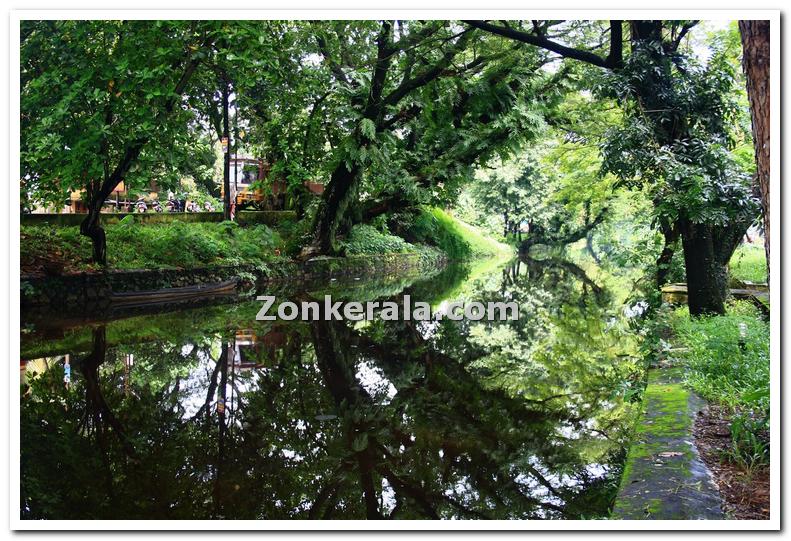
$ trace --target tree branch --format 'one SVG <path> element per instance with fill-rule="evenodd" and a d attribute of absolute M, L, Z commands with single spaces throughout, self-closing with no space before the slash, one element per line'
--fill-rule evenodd
<path fill-rule="evenodd" d="M 621 32 L 617 30 L 613 33 L 610 55 L 605 59 L 600 56 L 590 52 L 566 46 L 551 40 L 541 35 L 537 35 L 514 29 L 492 24 L 485 21 L 465 20 L 464 22 L 473 27 L 498 35 L 533 45 L 556 53 L 565 58 L 574 59 L 603 68 L 612 69 L 618 67 L 618 57 L 613 54 L 612 44 Z M 622 34 L 617 42 L 622 50 Z M 615 24 L 613 28 L 620 26 Z M 617 46 L 615 52 L 619 51 Z"/>
<path fill-rule="evenodd" d="M 681 41 L 691 29 L 700 22 L 696 20 L 697 21 L 691 21 L 683 25 L 677 37 L 673 40 L 672 45 L 672 52 L 676 52 L 679 46 Z"/>
<path fill-rule="evenodd" d="M 545 233 L 542 228 L 536 228 L 536 232 L 531 232 L 527 239 L 523 241 L 519 251 L 525 252 L 531 246 L 536 244 L 559 245 L 564 245 L 573 243 L 585 237 L 591 231 L 604 221 L 607 215 L 608 207 L 603 207 L 593 221 L 587 223 L 580 228 L 570 232 L 563 233 L 558 231 L 555 235 Z"/>
<path fill-rule="evenodd" d="M 319 50 L 324 58 L 331 72 L 336 78 L 336 79 L 345 84 L 350 84 L 348 79 L 338 63 L 334 61 L 327 45 L 326 41 L 322 35 L 316 35 L 316 39 Z"/>
<path fill-rule="evenodd" d="M 377 41 L 377 58 L 371 81 L 371 87 L 367 106 L 364 112 L 365 117 L 375 121 L 377 124 L 381 121 L 381 117 L 384 112 L 381 106 L 381 100 L 390 63 L 391 58 L 394 52 L 392 45 L 392 24 L 385 20 L 382 25 Z"/>
<path fill-rule="evenodd" d="M 408 80 L 402 82 L 398 87 L 385 97 L 383 101 L 387 105 L 395 105 L 408 94 L 419 87 L 424 86 L 441 75 L 444 70 L 448 67 L 457 53 L 464 49 L 469 41 L 471 34 L 468 32 L 460 36 L 456 43 L 444 53 L 441 59 L 433 66 L 424 70 L 418 75 Z"/>

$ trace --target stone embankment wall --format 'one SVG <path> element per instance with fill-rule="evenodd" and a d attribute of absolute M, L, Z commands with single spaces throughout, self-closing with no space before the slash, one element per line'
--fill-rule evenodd
<path fill-rule="evenodd" d="M 185 269 L 110 270 L 105 272 L 50 276 L 21 276 L 21 309 L 44 309 L 50 311 L 78 313 L 101 311 L 110 305 L 112 293 L 158 290 L 204 284 L 212 284 L 234 279 L 238 280 L 240 289 L 262 289 L 267 283 L 313 281 L 319 281 L 349 277 L 363 279 L 433 269 L 445 264 L 444 258 L 438 255 L 433 258 L 411 253 L 336 258 L 322 257 L 299 263 L 284 260 L 263 266 L 250 265 L 220 266 Z"/>

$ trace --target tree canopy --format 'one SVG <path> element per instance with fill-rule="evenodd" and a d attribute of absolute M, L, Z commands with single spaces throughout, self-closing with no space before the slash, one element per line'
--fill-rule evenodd
<path fill-rule="evenodd" d="M 24 21 L 21 35 L 22 175 L 24 205 L 62 203 L 71 192 L 83 190 L 89 211 L 81 231 L 92 239 L 95 261 L 105 262 L 105 235 L 100 223 L 101 206 L 122 180 L 130 188 L 154 182 L 161 188 L 175 187 L 185 174 L 207 187 L 211 145 L 227 137 L 231 146 L 267 160 L 269 177 L 257 189 L 276 179 L 286 186 L 289 204 L 312 231 L 300 257 L 343 252 L 339 242 L 356 224 L 393 221 L 423 205 L 451 208 L 475 195 L 480 210 L 503 217 L 503 232 L 519 235 L 522 221 L 534 227 L 525 245 L 568 242 L 585 237 L 608 217 L 608 201 L 623 189 L 640 193 L 652 203 L 654 223 L 666 244 L 657 261 L 659 283 L 680 239 L 684 252 L 695 313 L 723 311 L 724 268 L 746 228 L 756 219 L 759 206 L 750 186 L 754 168 L 747 102 L 738 66 L 740 47 L 736 26 L 707 35 L 700 32 L 700 21 L 520 21 L 364 20 L 360 21 Z M 305 182 L 321 182 L 326 189 L 319 200 L 310 197 Z M 226 188 L 225 213 L 229 218 L 230 190 Z M 227 183 L 230 150 L 223 166 Z"/>

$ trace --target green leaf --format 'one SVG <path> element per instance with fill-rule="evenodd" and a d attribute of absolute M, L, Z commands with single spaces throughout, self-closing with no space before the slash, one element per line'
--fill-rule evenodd
<path fill-rule="evenodd" d="M 369 139 L 374 141 L 376 134 L 376 127 L 373 121 L 367 118 L 363 118 L 360 123 L 360 130 L 363 135 Z"/>
<path fill-rule="evenodd" d="M 355 452 L 361 452 L 368 447 L 368 437 L 367 433 L 363 433 L 354 438 L 352 443 L 352 447 Z"/>

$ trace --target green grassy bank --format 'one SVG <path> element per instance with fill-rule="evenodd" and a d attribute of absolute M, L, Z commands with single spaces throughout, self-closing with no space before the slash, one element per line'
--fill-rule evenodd
<path fill-rule="evenodd" d="M 760 244 L 741 244 L 734 253 L 730 261 L 730 271 L 731 277 L 737 280 L 755 283 L 766 283 L 767 279 L 766 259 L 764 246 Z"/>
<path fill-rule="evenodd" d="M 173 221 L 165 223 L 142 223 L 132 215 L 118 223 L 106 225 L 108 267 L 114 269 L 188 268 L 213 265 L 261 264 L 295 256 L 310 239 L 306 222 L 287 221 L 272 227 L 262 224 L 249 224 Z M 510 252 L 510 248 L 487 237 L 475 228 L 438 209 L 421 209 L 415 219 L 404 228 L 411 242 L 390 233 L 386 226 L 357 225 L 339 243 L 343 255 L 378 255 L 400 253 L 414 253 L 431 257 L 442 251 L 449 258 L 458 260 L 486 257 Z M 80 235 L 78 227 L 40 224 L 21 226 L 20 247 L 22 273 L 54 274 L 96 271 L 98 267 L 90 263 L 91 245 L 87 237 Z"/>

